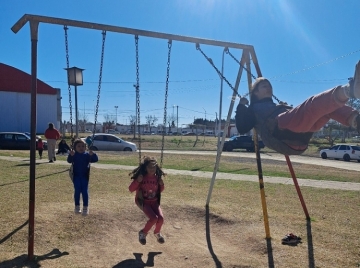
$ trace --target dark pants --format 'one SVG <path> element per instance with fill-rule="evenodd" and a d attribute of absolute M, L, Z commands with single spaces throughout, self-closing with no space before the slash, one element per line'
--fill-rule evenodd
<path fill-rule="evenodd" d="M 73 183 L 74 185 L 74 196 L 75 206 L 80 206 L 80 195 L 82 195 L 83 202 L 83 206 L 88 206 L 89 197 L 88 192 L 88 187 L 89 179 L 86 177 L 74 177 Z"/>
<path fill-rule="evenodd" d="M 68 150 L 64 149 L 58 149 L 57 153 L 55 154 L 59 154 L 62 153 L 67 154 L 68 152 Z"/>
<path fill-rule="evenodd" d="M 43 149 L 38 149 L 39 156 L 42 157 Z"/>

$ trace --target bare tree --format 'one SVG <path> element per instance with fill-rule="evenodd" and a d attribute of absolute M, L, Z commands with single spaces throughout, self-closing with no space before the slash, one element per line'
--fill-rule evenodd
<path fill-rule="evenodd" d="M 88 117 L 85 112 L 83 113 L 81 113 L 79 118 L 78 123 L 80 127 L 80 130 L 81 132 L 85 132 L 86 124 L 88 121 Z"/>
<path fill-rule="evenodd" d="M 131 126 L 131 128 L 134 134 L 134 138 L 135 136 L 135 131 L 136 133 L 135 129 L 136 119 L 137 117 L 134 115 L 129 115 L 129 123 Z"/>
<path fill-rule="evenodd" d="M 146 121 L 147 126 L 148 125 L 150 133 L 153 126 L 154 128 L 155 126 L 155 125 L 158 120 L 158 118 L 154 115 L 148 115 L 145 117 Z"/>
<path fill-rule="evenodd" d="M 114 124 L 114 120 L 113 116 L 109 115 L 110 114 L 105 114 L 104 117 L 104 123 L 103 123 L 105 127 L 105 129 L 107 129 L 112 128 L 110 127 Z"/>

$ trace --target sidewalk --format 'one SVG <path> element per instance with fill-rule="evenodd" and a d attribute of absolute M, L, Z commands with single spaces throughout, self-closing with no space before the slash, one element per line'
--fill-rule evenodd
<path fill-rule="evenodd" d="M 311 187 L 329 189 L 345 190 L 354 191 L 360 191 L 360 183 L 346 182 L 328 181 L 320 180 L 302 179 L 298 178 L 298 183 L 300 187 Z M 175 175 L 184 175 L 198 177 L 207 178 L 211 179 L 213 176 L 213 172 L 195 171 L 180 170 L 168 169 L 163 169 L 165 173 Z M 238 174 L 223 173 L 219 172 L 216 175 L 216 179 L 227 179 L 232 180 L 247 181 L 258 182 L 258 176 Z M 91 167 L 102 169 L 129 170 L 133 170 L 136 166 L 129 166 L 109 164 L 93 163 Z M 263 176 L 264 183 L 274 183 L 281 184 L 294 185 L 292 178 L 275 177 L 267 176 Z M 14 161 L 18 162 L 25 161 L 29 161 L 28 158 L 0 156 L 0 160 Z M 61 165 L 70 165 L 66 161 L 58 160 L 50 165 L 56 164 Z M 46 163 L 49 161 L 46 159 L 41 160 L 37 159 L 37 163 Z"/>

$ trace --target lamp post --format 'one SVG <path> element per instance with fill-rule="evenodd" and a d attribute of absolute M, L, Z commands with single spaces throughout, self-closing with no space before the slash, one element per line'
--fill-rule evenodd
<path fill-rule="evenodd" d="M 82 71 L 85 70 L 77 67 L 73 67 L 64 69 L 67 70 L 68 82 L 69 85 L 73 85 L 75 88 L 75 108 L 76 134 L 76 138 L 78 138 L 78 130 L 79 132 L 78 125 L 78 110 L 77 91 L 77 86 L 79 86 L 83 85 L 83 78 Z"/>
<path fill-rule="evenodd" d="M 118 106 L 114 106 L 116 110 L 116 114 L 115 123 L 115 128 L 117 131 L 117 112 Z"/>
<path fill-rule="evenodd" d="M 178 133 L 178 107 L 180 106 L 176 105 L 173 105 L 173 117 L 174 115 L 174 107 L 177 107 L 176 124 L 177 131 Z"/>

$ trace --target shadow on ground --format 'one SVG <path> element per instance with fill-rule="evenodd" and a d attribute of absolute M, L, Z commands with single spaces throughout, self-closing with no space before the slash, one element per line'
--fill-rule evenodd
<path fill-rule="evenodd" d="M 19 268 L 23 267 L 32 268 L 36 268 L 41 267 L 40 263 L 39 262 L 44 260 L 51 259 L 55 259 L 70 254 L 67 252 L 62 252 L 58 249 L 53 249 L 53 250 L 46 254 L 38 256 L 34 256 L 33 260 L 28 260 L 28 255 L 24 254 L 20 256 L 14 258 L 14 259 L 6 261 L 0 263 L 0 268 Z"/>
<path fill-rule="evenodd" d="M 122 261 L 114 266 L 112 267 L 115 268 L 137 268 L 154 267 L 154 257 L 157 255 L 163 253 L 161 252 L 149 252 L 148 254 L 148 258 L 145 264 L 142 259 L 142 253 L 133 253 L 133 254 L 135 257 L 135 259 L 129 259 Z"/>

